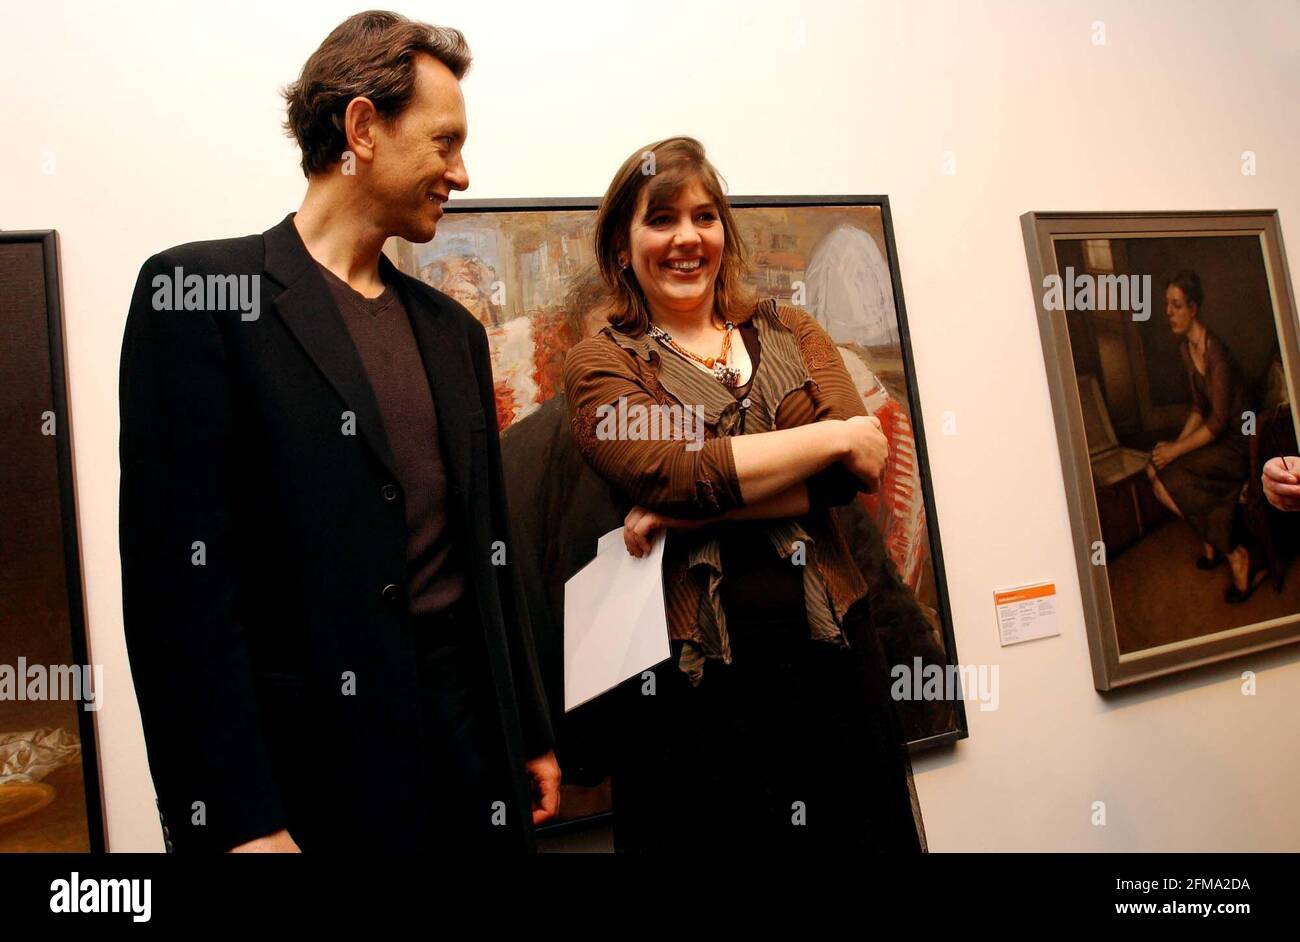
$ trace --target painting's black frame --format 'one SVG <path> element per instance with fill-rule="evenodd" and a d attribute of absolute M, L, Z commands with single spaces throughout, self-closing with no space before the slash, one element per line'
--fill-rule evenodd
<path fill-rule="evenodd" d="M 783 208 L 801 206 L 875 207 L 880 210 L 892 287 L 916 452 L 919 463 L 931 558 L 935 579 L 937 608 L 947 654 L 953 664 L 958 663 L 955 638 L 943 559 L 919 394 L 904 301 L 889 200 L 887 196 L 852 195 L 784 196 L 734 196 L 727 199 L 734 208 Z M 444 206 L 445 214 L 544 211 L 590 211 L 599 208 L 599 198 L 506 198 L 448 201 Z M 970 737 L 963 697 L 959 690 L 954 703 L 956 729 L 909 743 L 909 751 L 914 754 Z M 603 821 L 611 815 L 606 813 L 543 826 L 539 830 L 549 834 L 557 834 Z"/>
<path fill-rule="evenodd" d="M 66 362 L 66 342 L 59 258 L 59 238 L 56 230 L 0 231 L 0 244 L 41 244 L 43 258 L 52 408 L 56 424 L 55 444 L 67 595 L 73 663 L 89 665 L 83 580 L 80 556 L 73 451 L 73 431 L 70 417 Z M 91 853 L 105 853 L 104 813 L 94 718 L 82 704 L 77 710 L 89 845 Z"/>

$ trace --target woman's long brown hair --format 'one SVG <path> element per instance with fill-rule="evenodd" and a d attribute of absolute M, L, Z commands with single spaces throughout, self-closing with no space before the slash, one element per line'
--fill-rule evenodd
<path fill-rule="evenodd" d="M 687 184 L 697 179 L 716 205 L 725 236 L 723 253 L 715 285 L 714 310 L 720 320 L 738 321 L 753 299 L 743 281 L 750 269 L 748 249 L 736 223 L 720 175 L 709 161 L 699 140 L 681 136 L 658 141 L 633 153 L 621 166 L 603 197 L 597 216 L 594 238 L 596 256 L 602 278 L 615 297 L 614 309 L 608 318 L 612 326 L 626 334 L 640 337 L 652 323 L 648 304 L 631 265 L 621 269 L 618 255 L 627 249 L 633 217 L 643 191 L 648 188 L 647 207 L 651 208 L 672 201 Z"/>

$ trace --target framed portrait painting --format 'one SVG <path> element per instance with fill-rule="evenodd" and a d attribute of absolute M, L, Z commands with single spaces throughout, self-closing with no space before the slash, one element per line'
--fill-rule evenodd
<path fill-rule="evenodd" d="M 566 783 L 561 805 L 565 819 L 587 819 L 610 808 L 608 788 L 599 759 L 600 724 L 584 722 L 583 707 L 562 716 L 563 584 L 594 557 L 597 537 L 623 524 L 606 486 L 585 464 L 570 436 L 562 380 L 566 351 L 608 323 L 609 303 L 595 263 L 593 238 L 597 199 L 449 201 L 435 240 L 422 246 L 392 239 L 386 249 L 398 268 L 460 301 L 486 328 L 490 343 L 513 538 L 547 694 L 555 710 Z M 805 307 L 832 338 L 870 413 L 879 418 L 892 448 L 883 486 L 853 505 L 861 525 L 848 531 L 858 566 L 906 586 L 919 616 L 879 632 L 890 664 L 957 664 L 914 370 L 887 199 L 880 197 L 799 197 L 731 197 L 734 214 L 753 257 L 749 285 L 757 295 Z M 899 701 L 899 718 L 913 751 L 965 737 L 966 719 L 961 698 Z"/>
<path fill-rule="evenodd" d="M 1261 482 L 1265 464 L 1297 455 L 1294 398 L 1300 365 L 1295 306 L 1276 211 L 1241 212 L 1027 213 L 1022 222 L 1060 449 L 1096 689 L 1103 690 L 1300 640 L 1300 569 L 1292 565 L 1300 532 L 1300 514 L 1286 514 L 1269 504 Z"/>

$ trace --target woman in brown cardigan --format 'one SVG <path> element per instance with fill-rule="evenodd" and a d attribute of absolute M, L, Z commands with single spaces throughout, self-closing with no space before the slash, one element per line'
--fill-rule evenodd
<path fill-rule="evenodd" d="M 616 848 L 629 851 L 845 848 L 881 852 L 920 852 L 909 791 L 910 763 L 888 691 L 889 682 L 879 643 L 865 628 L 866 586 L 829 509 L 877 486 L 889 452 L 878 421 L 868 416 L 834 345 L 813 318 L 799 309 L 742 295 L 748 255 L 718 177 L 697 141 L 674 137 L 639 150 L 625 162 L 603 198 L 595 233 L 599 268 L 617 298 L 611 324 L 569 351 L 564 384 L 574 437 L 590 466 L 609 483 L 627 507 L 624 536 L 629 552 L 641 556 L 661 534 L 667 541 L 663 565 L 672 659 L 611 694 L 617 732 L 610 746 Z"/>

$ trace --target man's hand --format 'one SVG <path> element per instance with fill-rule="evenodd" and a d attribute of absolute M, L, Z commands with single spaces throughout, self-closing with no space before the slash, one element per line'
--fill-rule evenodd
<path fill-rule="evenodd" d="M 1300 457 L 1274 457 L 1264 464 L 1261 480 L 1263 492 L 1269 503 L 1278 510 L 1291 512 L 1300 510 Z"/>
<path fill-rule="evenodd" d="M 271 834 L 238 845 L 230 849 L 228 853 L 301 853 L 300 849 L 286 829 L 282 829 Z"/>
<path fill-rule="evenodd" d="M 554 750 L 525 762 L 525 768 L 529 779 L 532 798 L 533 825 L 539 825 L 555 817 L 559 810 L 561 773 Z"/>

